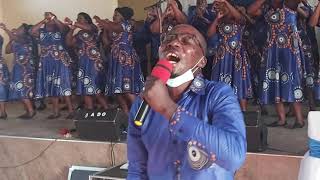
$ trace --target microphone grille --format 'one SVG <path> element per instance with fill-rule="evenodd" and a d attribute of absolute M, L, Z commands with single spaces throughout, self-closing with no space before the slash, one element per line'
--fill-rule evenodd
<path fill-rule="evenodd" d="M 170 77 L 173 70 L 173 66 L 172 65 L 168 60 L 164 59 L 161 60 L 160 59 L 153 69 L 151 73 L 151 75 L 159 79 L 164 83 L 166 83 Z"/>

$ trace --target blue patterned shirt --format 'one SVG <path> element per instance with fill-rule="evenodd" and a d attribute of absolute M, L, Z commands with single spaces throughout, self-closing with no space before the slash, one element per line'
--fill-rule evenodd
<path fill-rule="evenodd" d="M 151 109 L 148 114 L 142 127 L 136 127 L 133 122 L 134 117 L 141 103 L 141 98 L 137 99 L 132 107 L 129 118 L 128 143 L 128 158 L 129 164 L 127 180 L 144 180 L 144 179 L 157 180 L 232 180 L 236 171 L 244 163 L 246 152 L 246 142 L 245 127 L 241 110 L 239 106 L 238 100 L 229 86 L 221 83 L 205 80 L 201 76 L 197 76 L 193 81 L 189 88 L 177 103 L 179 107 L 173 116 L 171 121 Z"/>

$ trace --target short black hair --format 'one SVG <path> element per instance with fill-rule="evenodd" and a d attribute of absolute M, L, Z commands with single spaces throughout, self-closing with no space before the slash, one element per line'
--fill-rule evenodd
<path fill-rule="evenodd" d="M 24 23 L 20 26 L 23 27 L 24 34 L 27 35 L 31 35 L 30 32 L 30 31 L 33 26 L 25 23 Z"/>
<path fill-rule="evenodd" d="M 134 14 L 134 12 L 132 8 L 128 7 L 119 7 L 114 10 L 118 12 L 125 18 L 123 19 L 127 20 L 131 19 Z"/>
<path fill-rule="evenodd" d="M 84 12 L 81 12 L 77 15 L 79 16 L 83 16 L 86 21 L 90 24 L 93 24 L 92 17 L 91 19 L 90 15 Z"/>

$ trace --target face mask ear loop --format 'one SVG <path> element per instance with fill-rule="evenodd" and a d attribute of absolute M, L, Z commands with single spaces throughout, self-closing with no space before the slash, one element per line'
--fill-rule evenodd
<path fill-rule="evenodd" d="M 192 73 L 194 73 L 199 69 L 201 68 L 196 66 L 204 59 L 204 56 L 201 58 L 200 59 L 194 66 L 191 70 L 192 70 Z"/>

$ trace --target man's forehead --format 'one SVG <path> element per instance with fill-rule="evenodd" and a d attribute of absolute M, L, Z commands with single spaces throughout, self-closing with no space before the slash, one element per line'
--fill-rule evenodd
<path fill-rule="evenodd" d="M 187 33 L 195 35 L 195 36 L 199 41 L 204 49 L 205 51 L 206 46 L 206 42 L 204 38 L 198 30 L 193 27 L 189 25 L 183 24 L 181 24 L 176 26 L 167 34 L 176 34 Z"/>
<path fill-rule="evenodd" d="M 196 35 L 197 33 L 195 29 L 190 26 L 183 25 L 179 25 L 175 27 L 173 28 L 175 29 L 171 29 L 173 30 L 169 32 L 173 33 L 187 33 L 194 34 Z"/>

